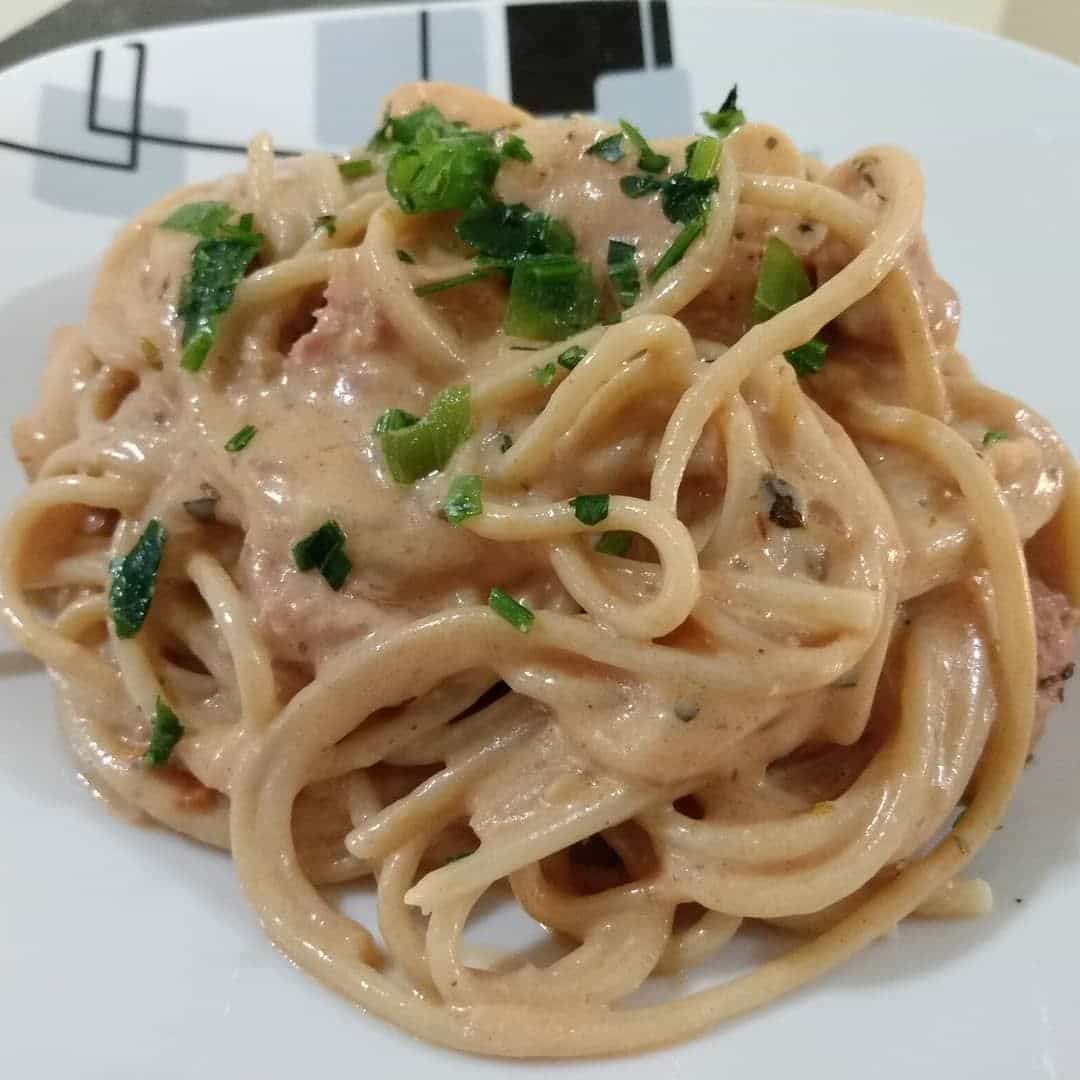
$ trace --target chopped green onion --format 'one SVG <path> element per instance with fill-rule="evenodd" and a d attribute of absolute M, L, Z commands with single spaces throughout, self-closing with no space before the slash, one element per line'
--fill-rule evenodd
<path fill-rule="evenodd" d="M 232 207 L 227 203 L 216 201 L 202 201 L 181 206 L 166 218 L 160 225 L 161 229 L 189 233 L 205 239 L 215 235 L 234 212 Z"/>
<path fill-rule="evenodd" d="M 673 174 L 663 185 L 661 203 L 664 214 L 673 223 L 686 224 L 698 218 L 703 218 L 707 213 L 709 197 L 719 184 L 717 178 L 712 176 L 702 180 L 692 179 L 686 171 Z"/>
<path fill-rule="evenodd" d="M 401 249 L 396 249 L 396 255 L 399 261 L 408 264 L 415 264 L 415 259 L 408 251 Z"/>
<path fill-rule="evenodd" d="M 724 138 L 747 121 L 745 115 L 737 104 L 737 84 L 731 88 L 720 109 L 715 112 L 703 112 L 702 116 L 707 126 L 720 138 Z"/>
<path fill-rule="evenodd" d="M 474 132 L 457 131 L 452 134 L 417 141 L 398 149 L 390 160 L 387 170 L 387 188 L 402 210 L 408 214 L 459 209 L 464 210 L 486 196 L 498 170 L 500 159 L 490 135 Z"/>
<path fill-rule="evenodd" d="M 642 175 L 631 175 L 620 178 L 619 185 L 623 194 L 630 198 L 635 199 L 663 190 L 664 186 L 663 182 L 654 177 Z"/>
<path fill-rule="evenodd" d="M 753 300 L 751 316 L 755 323 L 763 322 L 810 295 L 814 289 L 806 271 L 798 257 L 788 245 L 776 236 L 770 236 L 763 254 Z M 823 367 L 827 344 L 816 337 L 808 343 L 786 351 L 784 355 L 800 375 L 818 371 Z"/>
<path fill-rule="evenodd" d="M 435 396 L 423 418 L 407 426 L 386 428 L 378 432 L 384 458 L 394 479 L 400 483 L 410 484 L 421 478 L 444 468 L 457 448 L 471 433 L 471 402 L 469 386 L 450 387 Z"/>
<path fill-rule="evenodd" d="M 434 105 L 425 105 L 409 112 L 392 117 L 387 110 L 379 127 L 368 143 L 368 149 L 374 151 L 386 151 L 395 144 L 404 145 L 411 145 L 421 138 L 434 138 L 460 130 L 461 125 L 450 123 Z"/>
<path fill-rule="evenodd" d="M 336 232 L 336 215 L 330 214 L 324 214 L 319 216 L 316 220 L 315 233 L 324 229 L 328 237 L 333 237 Z"/>
<path fill-rule="evenodd" d="M 483 513 L 480 475 L 464 475 L 455 478 L 450 485 L 444 509 L 447 521 L 452 525 L 458 525 L 465 520 Z"/>
<path fill-rule="evenodd" d="M 522 259 L 515 264 L 504 324 L 507 333 L 515 336 L 555 341 L 592 326 L 597 320 L 599 301 L 588 263 L 570 256 L 551 254 Z"/>
<path fill-rule="evenodd" d="M 498 267 L 482 266 L 463 274 L 422 285 L 414 286 L 413 293 L 419 297 L 423 297 L 471 283 L 491 276 L 498 271 Z"/>
<path fill-rule="evenodd" d="M 692 180 L 702 181 L 707 179 L 713 175 L 720 158 L 722 149 L 720 140 L 710 136 L 704 136 L 694 142 L 689 150 L 689 154 L 686 172 Z"/>
<path fill-rule="evenodd" d="M 471 208 L 464 213 L 454 229 L 460 238 L 488 259 L 515 261 L 530 255 L 555 254 L 572 254 L 575 248 L 574 236 L 565 225 L 541 212 L 532 210 L 520 203 L 510 205 L 497 203 L 488 205 L 482 204 Z"/>
<path fill-rule="evenodd" d="M 345 541 L 345 534 L 335 520 L 328 520 L 307 536 L 293 545 L 292 552 L 295 565 L 303 573 L 319 567 L 336 547 L 343 545 Z"/>
<path fill-rule="evenodd" d="M 617 530 L 605 532 L 594 546 L 596 551 L 603 554 L 622 557 L 626 555 L 630 548 L 633 538 L 633 533 L 628 531 Z"/>
<path fill-rule="evenodd" d="M 419 422 L 420 418 L 404 410 L 395 407 L 387 409 L 379 416 L 373 429 L 373 434 L 379 435 L 387 432 L 409 427 Z"/>
<path fill-rule="evenodd" d="M 250 424 L 244 426 L 231 437 L 225 444 L 224 448 L 226 451 L 234 453 L 243 450 L 250 442 L 255 435 L 257 431 L 256 427 Z"/>
<path fill-rule="evenodd" d="M 594 526 L 606 519 L 609 513 L 610 501 L 610 495 L 606 494 L 577 495 L 569 500 L 578 521 L 588 526 Z"/>
<path fill-rule="evenodd" d="M 167 534 L 160 520 L 152 518 L 128 555 L 112 559 L 109 566 L 110 579 L 108 605 L 117 636 L 122 639 L 131 638 L 139 631 L 149 611 L 154 594 L 157 575 Z"/>
<path fill-rule="evenodd" d="M 611 135 L 598 139 L 586 149 L 585 153 L 599 157 L 610 163 L 616 163 L 623 158 L 622 142 L 623 136 L 621 132 L 617 132 Z"/>
<path fill-rule="evenodd" d="M 349 180 L 364 178 L 371 175 L 376 171 L 374 162 L 366 158 L 338 162 L 338 169 L 340 174 L 344 179 Z"/>
<path fill-rule="evenodd" d="M 557 360 L 558 364 L 568 370 L 572 370 L 584 359 L 587 354 L 587 350 L 581 346 L 571 346 L 559 354 Z"/>
<path fill-rule="evenodd" d="M 617 301 L 622 309 L 630 307 L 635 303 L 640 292 L 640 279 L 635 260 L 636 249 L 633 244 L 609 238 L 607 257 L 608 274 L 614 288 Z"/>
<path fill-rule="evenodd" d="M 650 146 L 640 131 L 626 120 L 620 119 L 620 127 L 622 131 L 639 152 L 638 166 L 644 171 L 650 173 L 660 173 L 668 166 L 670 160 L 668 156 L 655 152 Z"/>
<path fill-rule="evenodd" d="M 554 379 L 557 371 L 555 362 L 550 362 L 542 366 L 536 366 L 531 369 L 531 374 L 534 380 L 540 385 L 544 387 L 548 386 Z"/>
<path fill-rule="evenodd" d="M 982 446 L 989 446 L 999 442 L 1005 441 L 1008 437 L 1006 431 L 996 430 L 987 430 L 982 439 Z"/>
<path fill-rule="evenodd" d="M 668 248 L 647 275 L 649 281 L 653 283 L 681 260 L 692 243 L 705 228 L 705 217 L 698 217 L 684 225 Z"/>
<path fill-rule="evenodd" d="M 325 580 L 336 591 L 341 588 L 353 565 L 344 551 L 346 536 L 336 521 L 329 520 L 294 545 L 292 551 L 295 566 L 302 572 L 318 569 Z"/>
<path fill-rule="evenodd" d="M 148 747 L 143 756 L 143 760 L 150 766 L 164 765 L 168 760 L 172 751 L 184 734 L 184 729 L 178 717 L 164 700 L 159 695 L 155 702 L 155 706 L 151 721 L 151 731 Z"/>
<path fill-rule="evenodd" d="M 490 608 L 522 633 L 527 633 L 532 627 L 535 617 L 534 613 L 526 606 L 516 601 L 503 590 L 496 587 L 491 589 L 488 601 Z"/>
<path fill-rule="evenodd" d="M 513 134 L 507 138 L 500 148 L 501 157 L 528 163 L 533 160 L 533 155 L 528 149 L 523 139 Z"/>

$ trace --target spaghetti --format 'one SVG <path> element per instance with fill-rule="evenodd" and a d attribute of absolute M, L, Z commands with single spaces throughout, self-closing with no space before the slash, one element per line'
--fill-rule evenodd
<path fill-rule="evenodd" d="M 105 259 L 84 326 L 57 333 L 36 411 L 16 426 L 15 446 L 33 482 L 6 523 L 0 558 L 4 614 L 20 643 L 53 671 L 66 734 L 82 770 L 106 796 L 190 837 L 228 849 L 264 930 L 299 966 L 379 1016 L 446 1047 L 513 1057 L 615 1054 L 682 1040 L 813 980 L 911 915 L 975 914 L 990 904 L 986 883 L 959 876 L 1003 816 L 1040 718 L 1070 673 L 1072 606 L 1080 601 L 1077 469 L 1059 437 L 1027 408 L 976 381 L 955 347 L 957 301 L 932 269 L 921 234 L 922 180 L 913 159 L 879 146 L 830 169 L 803 157 L 785 134 L 728 109 L 710 115 L 713 135 L 648 144 L 632 125 L 534 118 L 468 90 L 421 84 L 396 91 L 368 153 L 275 162 L 268 138 L 254 140 L 248 173 L 172 194 L 124 228 Z M 735 979 L 651 1006 L 624 1002 L 648 980 L 708 961 L 749 921 L 767 921 L 800 935 L 792 950 Z M 463 940 L 473 909 L 488 894 L 510 901 L 551 931 L 560 955 L 545 967 L 515 956 L 478 961 Z M 322 885 L 373 881 L 379 936 L 333 908 Z"/>

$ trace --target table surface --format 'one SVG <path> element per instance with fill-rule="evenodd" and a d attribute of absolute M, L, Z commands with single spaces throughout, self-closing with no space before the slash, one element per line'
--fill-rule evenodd
<path fill-rule="evenodd" d="M 343 5 L 356 0 L 0 0 L 0 67 L 82 38 L 179 21 L 254 12 Z M 1039 47 L 1080 63 L 1080 0 L 815 0 L 831 7 L 854 7 L 928 16 L 981 30 L 998 33 Z"/>

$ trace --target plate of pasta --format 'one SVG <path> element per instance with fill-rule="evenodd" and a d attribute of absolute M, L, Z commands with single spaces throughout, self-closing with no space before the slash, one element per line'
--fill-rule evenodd
<path fill-rule="evenodd" d="M 81 44 L 0 74 L 0 185 L 11 243 L 0 263 L 0 325 L 7 350 L 0 595 L 7 640 L 1 785 L 4 1071 L 22 1076 L 275 1076 L 370 1065 L 424 1075 L 745 1076 L 1037 1078 L 1080 1075 L 1072 946 L 1080 887 L 1080 733 L 1068 686 L 1080 598 L 1080 389 L 1072 366 L 1075 254 L 1080 248 L 1079 70 L 1015 45 L 918 21 L 768 4 L 615 3 L 391 5 L 197 25 Z"/>

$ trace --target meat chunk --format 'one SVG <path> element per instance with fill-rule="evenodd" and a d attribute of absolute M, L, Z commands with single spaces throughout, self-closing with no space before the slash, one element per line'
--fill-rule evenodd
<path fill-rule="evenodd" d="M 1073 662 L 1074 646 L 1073 633 L 1076 622 L 1076 615 L 1067 597 L 1044 583 L 1039 578 L 1031 576 L 1031 590 L 1034 609 L 1037 644 L 1037 681 L 1035 725 L 1032 738 L 1032 744 L 1041 736 L 1046 716 L 1054 706 L 1064 700 L 1064 684 L 1074 674 L 1075 666 Z"/>

